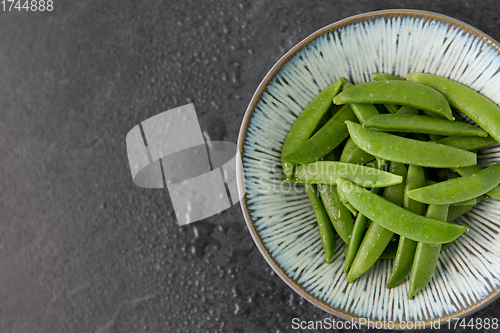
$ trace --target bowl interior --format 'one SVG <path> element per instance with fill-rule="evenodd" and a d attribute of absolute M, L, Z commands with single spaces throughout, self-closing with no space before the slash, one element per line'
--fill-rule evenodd
<path fill-rule="evenodd" d="M 394 322 L 397 329 L 404 321 L 420 322 L 427 327 L 431 321 L 467 315 L 483 306 L 497 296 L 500 280 L 500 236 L 500 202 L 490 198 L 477 205 L 471 213 L 457 219 L 455 223 L 468 225 L 471 230 L 460 237 L 453 246 L 442 253 L 434 276 L 428 286 L 411 301 L 407 299 L 408 281 L 393 289 L 384 288 L 392 266 L 392 260 L 379 260 L 371 270 L 352 284 L 345 282 L 343 242 L 338 238 L 336 252 L 332 264 L 326 264 L 320 238 L 312 208 L 305 192 L 301 186 L 284 185 L 280 161 L 280 153 L 285 138 L 295 119 L 316 94 L 339 78 L 344 77 L 356 84 L 371 80 L 374 72 L 385 72 L 401 76 L 411 72 L 426 72 L 451 78 L 475 89 L 495 102 L 500 104 L 500 58 L 497 42 L 479 31 L 459 21 L 434 13 L 415 11 L 381 11 L 352 17 L 323 28 L 300 43 L 286 54 L 266 76 L 253 97 L 245 116 L 240 132 L 238 147 L 242 157 L 239 165 L 238 182 L 243 213 L 253 238 L 265 258 L 282 279 L 301 295 L 317 306 L 332 314 L 345 319 L 369 318 L 373 320 Z M 478 152 L 478 163 L 484 167 L 500 160 L 500 147 L 496 145 Z"/>

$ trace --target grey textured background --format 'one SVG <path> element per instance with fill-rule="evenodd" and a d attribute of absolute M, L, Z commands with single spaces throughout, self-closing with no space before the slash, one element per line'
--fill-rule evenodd
<path fill-rule="evenodd" d="M 160 112 L 191 102 L 195 105 L 202 128 L 215 140 L 236 141 L 241 119 L 254 91 L 271 66 L 291 47 L 319 28 L 357 13 L 390 8 L 418 8 L 442 13 L 465 21 L 500 41 L 499 10 L 495 1 L 379 1 L 200 1 L 70 1 L 54 0 L 54 11 L 41 13 L 0 13 L 0 332 L 290 332 L 292 318 L 315 320 L 326 318 L 327 314 L 303 300 L 273 273 L 253 243 L 238 205 L 205 221 L 182 227 L 177 226 L 167 190 L 146 190 L 136 187 L 131 180 L 126 153 L 125 134 L 137 123 Z M 472 317 L 500 317 L 498 300 Z"/>

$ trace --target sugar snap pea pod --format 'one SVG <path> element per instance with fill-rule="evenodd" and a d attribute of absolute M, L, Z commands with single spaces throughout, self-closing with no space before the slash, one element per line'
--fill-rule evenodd
<path fill-rule="evenodd" d="M 474 205 L 471 205 L 467 206 L 449 206 L 448 214 L 447 217 L 447 221 L 450 222 L 454 221 L 454 220 L 463 215 L 469 212 L 473 209 Z M 443 244 L 442 243 L 441 252 L 445 250 L 451 246 L 454 242 L 455 241 L 453 241 Z"/>
<path fill-rule="evenodd" d="M 417 140 L 400 137 L 392 134 L 366 129 L 361 125 L 348 121 L 347 124 L 349 132 L 356 145 L 366 152 L 377 157 L 406 164 L 410 164 L 429 167 L 444 168 L 466 166 L 470 166 L 476 164 L 476 154 L 460 149 L 431 142 L 425 142 Z"/>
<path fill-rule="evenodd" d="M 316 218 L 321 237 L 323 247 L 325 254 L 325 259 L 326 263 L 330 263 L 334 253 L 335 249 L 335 233 L 334 229 L 324 208 L 321 200 L 317 193 L 317 189 L 316 185 L 312 184 L 306 184 L 305 186 L 307 194 L 311 202 Z"/>
<path fill-rule="evenodd" d="M 487 132 L 498 142 L 500 142 L 500 108 L 494 103 L 487 98 L 472 89 L 453 80 L 435 75 L 422 73 L 412 73 L 407 75 L 407 80 L 424 84 L 437 90 L 444 95 L 451 105 L 467 116 L 479 125 L 483 129 Z"/>
<path fill-rule="evenodd" d="M 429 111 L 423 110 L 422 113 L 424 115 L 433 117 L 437 118 L 441 118 L 442 120 L 443 116 L 430 112 Z M 453 114 L 453 111 L 452 112 Z"/>
<path fill-rule="evenodd" d="M 405 80 L 405 79 L 398 76 L 386 73 L 378 72 L 373 74 L 373 78 L 377 81 L 396 80 Z"/>
<path fill-rule="evenodd" d="M 337 189 L 337 193 L 339 196 L 340 201 L 344 206 L 344 207 L 348 209 L 354 217 L 358 216 L 358 210 L 352 205 L 347 200 L 343 193 L 338 190 L 338 187 L 336 187 Z"/>
<path fill-rule="evenodd" d="M 456 203 L 450 205 L 450 207 L 453 206 L 468 206 L 477 204 L 479 201 L 479 199 L 478 198 L 474 198 L 472 199 Z"/>
<path fill-rule="evenodd" d="M 365 234 L 349 270 L 346 280 L 350 283 L 354 281 L 371 268 L 371 267 L 382 254 L 394 235 L 394 232 L 384 228 L 377 223 L 372 222 Z"/>
<path fill-rule="evenodd" d="M 435 142 L 440 140 L 446 137 L 445 135 L 429 134 L 429 137 L 430 141 L 434 141 Z"/>
<path fill-rule="evenodd" d="M 455 172 L 461 176 L 466 176 L 480 171 L 484 169 L 479 166 L 478 164 L 471 166 L 467 167 L 451 168 L 452 171 Z"/>
<path fill-rule="evenodd" d="M 395 132 L 401 132 L 422 133 L 443 135 L 450 136 L 472 136 L 487 137 L 487 133 L 477 127 L 463 122 L 451 121 L 444 119 L 422 115 L 413 115 L 385 114 L 370 118 L 363 126 L 366 128 L 384 131 Z"/>
<path fill-rule="evenodd" d="M 347 202 L 345 203 L 344 204 L 344 205 L 351 213 L 354 217 L 357 217 L 358 213 L 359 213 L 355 208 L 353 205 L 348 202 Z"/>
<path fill-rule="evenodd" d="M 390 114 L 394 114 L 398 113 L 398 112 L 400 108 L 399 106 L 391 104 L 383 104 L 385 108 L 386 108 L 389 113 Z"/>
<path fill-rule="evenodd" d="M 330 117 L 334 116 L 343 106 L 344 105 L 336 105 L 334 104 L 330 107 L 329 112 Z"/>
<path fill-rule="evenodd" d="M 474 173 L 483 170 L 479 165 L 474 165 L 474 166 L 459 168 L 453 168 L 452 170 L 456 172 L 461 176 L 466 176 Z M 491 190 L 487 192 L 487 195 L 496 199 L 500 199 L 500 185 L 495 187 Z"/>
<path fill-rule="evenodd" d="M 339 188 L 353 206 L 362 214 L 366 215 L 367 218 L 402 236 L 418 241 L 436 244 L 446 243 L 455 239 L 468 229 L 467 227 L 437 220 L 431 219 L 411 212 L 348 180 L 343 178 L 338 178 L 337 183 Z"/>
<path fill-rule="evenodd" d="M 384 252 L 389 243 L 393 237 L 394 232 L 387 229 L 377 223 L 372 223 L 368 229 L 361 243 L 348 274 L 347 279 L 348 282 L 352 282 L 358 278 L 368 270 Z M 399 206 L 403 206 L 405 184 L 404 179 L 406 178 L 407 170 L 403 164 L 395 162 L 392 162 L 390 166 L 390 171 L 403 177 L 403 182 L 399 184 L 384 188 L 383 197 L 388 200 Z"/>
<path fill-rule="evenodd" d="M 329 152 L 327 155 L 326 155 L 321 158 L 321 160 L 326 161 L 335 161 L 336 159 L 336 157 L 334 151 Z"/>
<path fill-rule="evenodd" d="M 367 153 L 358 147 L 350 137 L 346 143 L 342 152 L 340 159 L 341 162 L 351 163 L 358 164 L 365 164 L 375 159 L 375 157 Z"/>
<path fill-rule="evenodd" d="M 489 195 L 488 193 L 483 195 L 476 198 L 476 202 L 479 203 L 483 200 L 484 200 L 488 199 Z"/>
<path fill-rule="evenodd" d="M 418 109 L 413 108 L 408 106 L 403 106 L 398 110 L 397 114 L 403 115 L 404 114 L 412 114 L 417 115 L 419 113 Z"/>
<path fill-rule="evenodd" d="M 473 209 L 474 205 L 469 205 L 471 206 L 449 206 L 449 210 L 447 220 L 448 222 L 452 222 L 453 221 L 459 217 L 469 212 Z"/>
<path fill-rule="evenodd" d="M 383 195 L 386 199 L 402 207 L 404 204 L 404 197 L 406 185 L 407 180 L 408 170 L 405 165 L 397 162 L 391 162 L 390 167 L 390 172 L 397 175 L 401 176 L 404 180 L 400 183 L 386 188 L 385 187 Z"/>
<path fill-rule="evenodd" d="M 436 142 L 438 143 L 446 145 L 465 150 L 472 151 L 492 145 L 498 143 L 491 136 L 485 137 L 465 137 L 455 136 L 453 137 L 449 137 L 442 139 Z"/>
<path fill-rule="evenodd" d="M 408 298 L 411 300 L 415 294 L 424 289 L 432 277 L 439 259 L 439 255 L 441 251 L 442 244 L 429 244 L 421 242 L 418 242 L 411 270 L 409 282 L 409 289 Z M 443 221 L 446 221 L 448 213 L 448 205 L 430 205 L 427 210 L 426 215 L 427 217 Z"/>
<path fill-rule="evenodd" d="M 338 191 L 338 187 L 336 187 L 337 191 L 337 193 L 341 202 L 344 206 L 345 208 L 349 210 L 354 217 L 357 217 L 358 213 L 358 212 L 348 201 L 345 197 L 342 192 Z"/>
<path fill-rule="evenodd" d="M 293 171 L 295 167 L 295 163 L 286 159 L 286 155 L 295 150 L 306 142 L 314 131 L 326 112 L 328 111 L 333 104 L 332 101 L 334 96 L 340 91 L 341 85 L 341 81 L 337 80 L 336 82 L 319 93 L 306 107 L 295 121 L 288 134 L 283 145 L 281 156 L 281 161 L 284 172 L 288 178 L 293 175 Z"/>
<path fill-rule="evenodd" d="M 285 155 L 286 160 L 299 163 L 307 163 L 316 161 L 330 152 L 348 137 L 348 131 L 345 122 L 346 120 L 357 121 L 356 117 L 352 111 L 350 105 L 344 105 L 333 117 L 329 119 L 327 123 L 317 132 L 302 145 L 295 150 Z"/>
<path fill-rule="evenodd" d="M 345 257 L 345 261 L 344 272 L 348 273 L 354 259 L 361 243 L 364 235 L 365 235 L 368 219 L 364 214 L 358 214 L 354 223 L 353 230 L 347 249 Z"/>
<path fill-rule="evenodd" d="M 394 259 L 397 251 L 398 243 L 397 241 L 391 241 L 387 247 L 384 251 L 384 252 L 380 257 L 379 259 Z M 447 243 L 441 245 L 441 252 L 445 251 L 447 249 L 452 245 L 453 245 L 454 241 Z M 346 252 L 346 251 L 347 250 L 343 251 Z"/>
<path fill-rule="evenodd" d="M 356 164 L 330 161 L 319 161 L 314 163 L 304 164 L 297 167 L 295 173 L 293 181 L 299 183 L 304 183 L 327 184 L 334 185 L 339 177 L 343 177 L 363 186 L 376 187 L 385 187 L 400 183 L 403 177 L 394 174 L 373 168 Z"/>
<path fill-rule="evenodd" d="M 379 259 L 393 259 L 395 258 L 398 246 L 398 241 L 390 241 L 389 243 L 382 254 L 383 255 L 380 255 Z"/>
<path fill-rule="evenodd" d="M 353 111 L 361 124 L 365 122 L 372 117 L 378 115 L 379 113 L 375 106 L 371 104 L 364 104 L 352 103 L 354 104 L 350 104 Z M 342 86 L 344 90 L 345 90 L 350 88 L 354 86 L 349 82 L 343 78 L 339 78 L 342 82 Z"/>
<path fill-rule="evenodd" d="M 409 191 L 408 194 L 411 199 L 424 203 L 438 205 L 442 205 L 451 204 L 464 201 L 481 196 L 496 187 L 500 181 L 500 163 L 496 163 L 491 166 L 469 175 L 441 182 L 433 185 L 420 188 Z"/>
<path fill-rule="evenodd" d="M 362 214 L 358 214 L 355 221 L 352 234 L 349 241 L 348 248 L 346 252 L 344 272 L 348 273 L 352 263 L 355 257 L 365 234 L 367 225 L 370 221 Z M 385 160 L 377 159 L 373 167 L 375 167 L 380 170 L 386 170 L 389 164 L 389 162 Z M 374 189 L 374 193 L 378 194 L 381 189 Z M 343 196 L 343 192 L 339 191 L 339 195 Z"/>
<path fill-rule="evenodd" d="M 389 80 L 387 81 L 377 81 L 361 83 L 343 91 L 334 97 L 334 104 L 340 104 L 363 103 L 386 104 L 407 105 L 414 108 L 432 112 L 445 117 L 450 120 L 454 120 L 449 103 L 443 95 L 434 89 L 422 84 L 408 81 Z"/>
<path fill-rule="evenodd" d="M 392 271 L 387 281 L 386 286 L 389 289 L 393 288 L 397 286 L 402 283 L 410 271 L 411 267 L 414 257 L 417 242 L 408 238 L 404 237 L 400 237 L 398 244 L 398 248 L 396 253 Z"/>
<path fill-rule="evenodd" d="M 381 158 L 376 158 L 375 160 L 370 162 L 371 163 L 367 163 L 367 166 L 371 164 L 372 163 L 374 163 L 374 166 L 371 166 L 381 170 L 388 170 L 388 169 L 390 166 L 391 161 Z"/>
<path fill-rule="evenodd" d="M 414 258 L 417 242 L 402 235 L 401 234 L 399 241 L 398 248 L 393 266 L 393 268 L 386 284 L 387 288 L 393 288 L 400 284 L 406 277 L 411 269 Z M 413 213 L 423 216 L 425 213 L 426 206 L 409 198 L 408 193 L 413 189 L 423 187 L 426 183 L 424 170 L 421 166 L 409 165 L 405 186 L 404 197 L 404 201 L 403 205 L 405 209 Z"/>
<path fill-rule="evenodd" d="M 336 187 L 336 185 L 318 185 L 318 188 L 323 205 L 328 216 L 333 226 L 337 233 L 344 242 L 348 244 L 352 231 L 353 227 L 353 216 L 340 200 Z"/>

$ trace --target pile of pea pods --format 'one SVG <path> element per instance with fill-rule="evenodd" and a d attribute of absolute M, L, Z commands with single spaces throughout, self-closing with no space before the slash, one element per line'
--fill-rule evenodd
<path fill-rule="evenodd" d="M 425 73 L 409 73 L 405 79 L 390 74 L 374 73 L 374 81 L 355 85 L 341 78 L 318 94 L 296 119 L 285 140 L 281 155 L 282 167 L 288 183 L 303 183 L 314 209 L 327 264 L 331 262 L 335 250 L 336 234 L 345 244 L 345 270 L 347 282 L 353 282 L 364 273 L 379 259 L 394 259 L 392 271 L 386 285 L 390 288 L 396 287 L 409 276 L 409 299 L 426 287 L 434 272 L 441 252 L 452 245 L 455 239 L 469 228 L 451 222 L 458 217 L 468 212 L 481 200 L 488 197 L 500 199 L 500 162 L 483 169 L 477 163 L 477 150 L 500 142 L 500 110 L 496 104 L 470 88 L 447 78 Z"/>

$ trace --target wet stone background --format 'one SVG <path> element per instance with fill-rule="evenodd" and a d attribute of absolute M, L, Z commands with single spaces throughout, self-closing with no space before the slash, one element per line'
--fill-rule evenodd
<path fill-rule="evenodd" d="M 177 225 L 167 190 L 147 190 L 136 187 L 131 180 L 124 137 L 132 127 L 153 115 L 187 103 L 194 103 L 202 129 L 211 139 L 236 142 L 240 123 L 253 93 L 269 69 L 291 47 L 321 27 L 354 14 L 387 8 L 414 8 L 439 12 L 463 20 L 500 41 L 499 7 L 494 1 L 475 2 L 462 0 L 404 1 L 282 1 L 262 0 L 84 1 L 54 0 L 53 12 L 0 12 L 0 273 L 0 331 L 18 333 L 49 332 L 290 332 L 292 319 L 320 320 L 330 316 L 298 296 L 274 274 L 253 243 L 238 205 L 206 220 L 182 227 Z M 500 317 L 499 301 L 474 314 L 474 318 Z"/>

